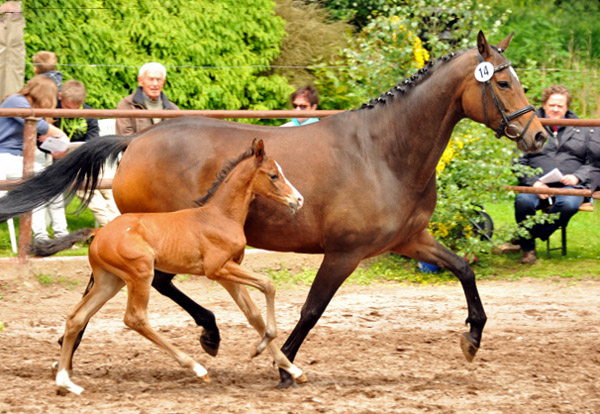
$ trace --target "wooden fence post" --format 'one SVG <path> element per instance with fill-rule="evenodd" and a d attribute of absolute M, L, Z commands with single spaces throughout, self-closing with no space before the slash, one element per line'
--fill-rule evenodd
<path fill-rule="evenodd" d="M 31 176 L 34 172 L 35 155 L 37 135 L 37 122 L 38 118 L 30 117 L 26 117 L 25 122 L 23 141 L 23 179 Z M 19 227 L 18 258 L 20 264 L 26 264 L 28 259 L 27 254 L 28 247 L 31 241 L 32 213 L 28 212 L 20 216 Z"/>

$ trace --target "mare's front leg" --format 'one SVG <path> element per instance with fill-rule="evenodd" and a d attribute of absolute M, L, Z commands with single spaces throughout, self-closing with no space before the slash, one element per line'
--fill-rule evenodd
<path fill-rule="evenodd" d="M 172 282 L 172 278 L 176 275 L 155 270 L 152 285 L 157 291 L 171 299 L 191 315 L 197 325 L 203 327 L 203 331 L 200 337 L 200 343 L 205 352 L 212 356 L 217 355 L 221 339 L 215 318 L 214 313 L 198 304 L 178 289 Z"/>
<path fill-rule="evenodd" d="M 306 300 L 302 308 L 300 319 L 292 332 L 281 349 L 292 363 L 299 349 L 309 332 L 315 325 L 325 310 L 330 301 L 341 285 L 356 268 L 363 256 L 355 252 L 351 253 L 326 253 L 322 263 L 313 282 Z M 287 388 L 293 385 L 293 381 L 291 377 L 287 372 L 280 370 L 281 381 L 278 388 Z"/>
<path fill-rule="evenodd" d="M 427 230 L 423 230 L 408 242 L 392 251 L 412 258 L 416 260 L 436 265 L 452 272 L 460 281 L 464 291 L 468 308 L 468 316 L 465 323 L 470 324 L 470 332 L 464 333 L 461 339 L 461 349 L 466 359 L 471 362 L 479 348 L 483 329 L 487 319 L 476 285 L 475 276 L 467 261 L 446 248 L 434 239 Z"/>

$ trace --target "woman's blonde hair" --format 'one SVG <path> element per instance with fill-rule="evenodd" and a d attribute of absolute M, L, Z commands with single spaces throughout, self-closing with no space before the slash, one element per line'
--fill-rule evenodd
<path fill-rule="evenodd" d="M 24 96 L 29 102 L 33 108 L 45 108 L 49 109 L 56 108 L 57 102 L 58 87 L 52 79 L 43 75 L 38 75 L 30 79 L 22 89 L 17 93 Z"/>

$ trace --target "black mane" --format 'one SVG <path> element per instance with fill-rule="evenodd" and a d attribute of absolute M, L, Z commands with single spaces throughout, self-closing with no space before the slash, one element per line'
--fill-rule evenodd
<path fill-rule="evenodd" d="M 399 83 L 386 92 L 382 93 L 379 97 L 372 99 L 367 103 L 364 103 L 358 110 L 374 108 L 373 107 L 378 104 L 385 104 L 388 99 L 394 98 L 397 94 L 404 95 L 408 89 L 417 85 L 442 63 L 446 63 L 455 57 L 462 54 L 468 50 L 460 50 L 462 51 L 452 52 L 435 60 L 430 60 L 424 64 L 423 68 L 420 69 L 414 74 Z"/>
<path fill-rule="evenodd" d="M 204 206 L 214 195 L 222 183 L 229 174 L 239 163 L 248 158 L 254 155 L 254 147 L 250 146 L 245 152 L 241 154 L 235 159 L 227 161 L 224 166 L 216 176 L 216 180 L 212 184 L 212 186 L 208 189 L 206 194 L 200 198 L 193 201 L 199 206 Z"/>

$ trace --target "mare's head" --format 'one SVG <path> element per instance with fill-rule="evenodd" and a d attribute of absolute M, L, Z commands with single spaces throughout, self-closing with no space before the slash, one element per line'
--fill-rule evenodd
<path fill-rule="evenodd" d="M 519 149 L 529 152 L 539 152 L 548 136 L 535 113 L 535 109 L 528 101 L 516 73 L 503 53 L 509 46 L 513 33 L 495 46 L 489 44 L 480 30 L 477 41 L 477 48 L 469 64 L 472 68 L 466 69 L 468 74 L 465 79 L 465 88 L 462 97 L 463 110 L 468 117 L 487 126 L 495 131 L 497 137 L 504 136 L 515 141 Z"/>
<path fill-rule="evenodd" d="M 254 155 L 254 164 L 257 170 L 251 185 L 251 191 L 255 194 L 259 194 L 282 204 L 289 206 L 293 213 L 303 205 L 303 197 L 299 192 L 287 179 L 284 175 L 282 169 L 276 161 L 266 156 L 263 141 L 254 139 L 252 144 Z"/>

